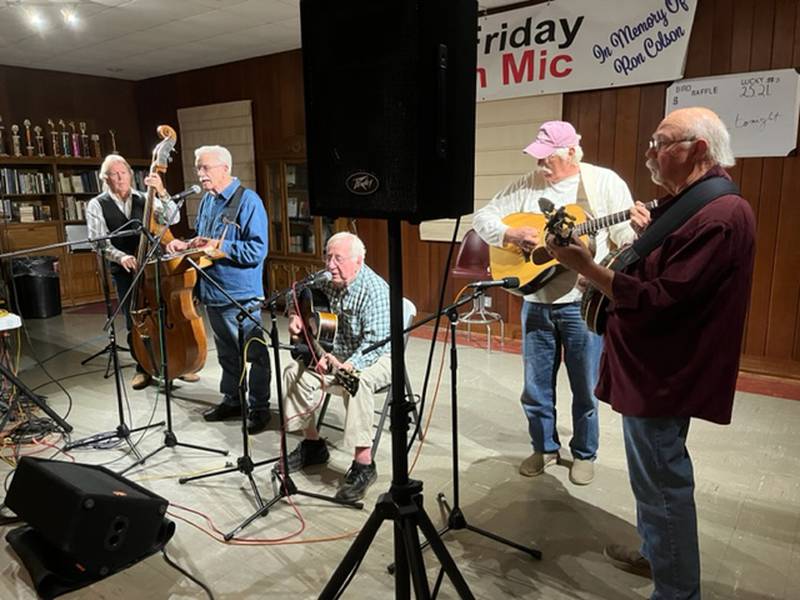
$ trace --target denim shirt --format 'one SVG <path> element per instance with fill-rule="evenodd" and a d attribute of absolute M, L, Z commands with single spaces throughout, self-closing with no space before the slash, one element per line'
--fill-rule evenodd
<path fill-rule="evenodd" d="M 236 225 L 223 223 L 222 214 L 240 184 L 239 179 L 235 178 L 218 196 L 208 192 L 202 197 L 196 225 L 197 235 L 218 240 L 225 232 L 225 237 L 220 249 L 227 257 L 215 261 L 205 271 L 237 301 L 243 301 L 264 297 L 263 282 L 263 264 L 268 252 L 268 222 L 263 202 L 255 191 L 248 189 L 244 191 L 235 220 Z M 224 295 L 201 277 L 199 283 L 199 297 L 204 304 L 211 306 L 223 306 L 231 303 Z"/>

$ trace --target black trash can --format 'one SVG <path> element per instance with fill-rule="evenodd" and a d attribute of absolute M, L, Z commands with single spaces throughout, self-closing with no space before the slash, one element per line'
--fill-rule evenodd
<path fill-rule="evenodd" d="M 58 257 L 51 256 L 14 257 L 12 264 L 12 270 L 18 303 L 17 311 L 25 318 L 47 318 L 61 314 L 60 279 L 58 269 Z"/>

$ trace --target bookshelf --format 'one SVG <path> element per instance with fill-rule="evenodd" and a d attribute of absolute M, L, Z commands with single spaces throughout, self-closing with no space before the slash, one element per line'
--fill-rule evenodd
<path fill-rule="evenodd" d="M 85 209 L 89 201 L 101 191 L 102 187 L 99 177 L 100 160 L 91 158 L 35 157 L 0 157 L 0 247 L 4 252 L 26 249 L 85 236 Z M 89 249 L 73 249 L 63 248 L 44 252 L 59 257 L 62 305 L 69 306 L 103 299 L 94 253 Z M 146 159 L 127 159 L 134 171 L 134 188 L 144 189 L 143 180 L 147 173 L 150 161 Z"/>
<path fill-rule="evenodd" d="M 323 255 L 327 239 L 335 233 L 347 229 L 347 220 L 312 216 L 310 212 L 307 165 L 305 161 L 298 159 L 285 160 L 275 159 L 262 162 L 262 172 L 267 192 L 265 201 L 270 223 L 269 241 L 270 247 L 266 273 L 265 289 L 272 291 L 289 287 L 292 283 L 324 267 Z"/>

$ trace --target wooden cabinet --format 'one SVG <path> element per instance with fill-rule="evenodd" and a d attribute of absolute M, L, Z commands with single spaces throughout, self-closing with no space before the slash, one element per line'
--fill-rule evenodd
<path fill-rule="evenodd" d="M 323 256 L 326 242 L 334 233 L 347 229 L 347 220 L 312 216 L 309 203 L 307 166 L 304 160 L 296 159 L 286 160 L 276 159 L 265 161 L 261 167 L 265 184 L 267 209 L 270 222 L 269 237 L 269 254 L 267 263 L 265 289 L 270 292 L 287 288 L 294 282 L 324 267 Z"/>
<path fill-rule="evenodd" d="M 100 160 L 84 158 L 26 157 L 0 157 L 0 218 L 2 222 L 0 245 L 5 252 L 27 249 L 87 237 L 85 210 L 87 203 L 103 189 L 99 177 Z M 102 292 L 95 253 L 90 249 L 59 248 L 33 253 L 58 256 L 62 299 L 62 305 L 68 306 L 102 300 Z M 135 178 L 134 187 L 140 190 L 149 160 L 129 160 L 134 170 Z"/>

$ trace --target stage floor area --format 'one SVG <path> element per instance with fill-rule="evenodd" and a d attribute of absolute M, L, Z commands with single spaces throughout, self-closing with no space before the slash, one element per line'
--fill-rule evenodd
<path fill-rule="evenodd" d="M 542 561 L 467 531 L 449 532 L 443 539 L 477 598 L 638 600 L 650 597 L 650 581 L 617 570 L 603 559 L 602 550 L 607 543 L 636 543 L 634 500 L 628 482 L 619 415 L 600 404 L 600 447 L 594 483 L 582 488 L 569 483 L 567 464 L 551 467 L 541 477 L 525 478 L 516 470 L 531 449 L 519 398 L 522 385 L 522 360 L 517 352 L 489 352 L 480 344 L 463 344 L 458 351 L 461 505 L 469 523 L 542 551 Z M 360 512 L 302 496 L 280 502 L 241 533 L 244 541 L 234 545 L 216 540 L 211 525 L 227 533 L 257 508 L 247 478 L 239 472 L 181 485 L 177 478 L 227 467 L 241 454 L 241 430 L 238 422 L 206 423 L 200 413 L 219 400 L 219 369 L 211 338 L 208 360 L 198 383 L 178 382 L 173 405 L 174 428 L 180 441 L 230 450 L 228 458 L 186 448 L 167 449 L 125 476 L 168 499 L 177 533 L 167 547 L 170 557 L 209 586 L 217 599 L 316 598 L 391 479 L 390 434 L 387 427 L 377 458 L 379 477 Z M 796 599 L 800 581 L 800 402 L 742 391 L 738 392 L 732 426 L 722 427 L 694 420 L 688 437 L 694 462 L 705 600 Z M 91 311 L 73 311 L 58 317 L 25 322 L 36 355 L 71 396 L 72 440 L 116 428 L 118 419 L 113 379 L 104 379 L 105 357 L 96 358 L 83 368 L 80 362 L 107 344 L 102 329 L 104 316 Z M 202 590 L 155 555 L 90 587 L 62 597 L 69 599 L 204 599 Z M 442 491 L 452 504 L 450 370 L 446 352 L 431 424 L 412 477 L 424 481 L 426 508 L 437 527 L 444 521 L 435 497 Z M 384 525 L 343 597 L 360 599 L 393 598 L 394 581 L 385 568 L 393 559 L 392 528 Z M 351 456 L 339 448 L 341 433 L 323 429 L 331 448 L 331 463 L 292 476 L 299 488 L 324 494 L 335 494 L 337 481 L 350 464 Z M 134 369 L 123 369 L 128 401 L 126 412 L 135 427 L 165 418 L 163 395 L 155 387 L 133 392 L 129 384 Z M 4 541 L 0 550 L 0 598 L 36 599 L 27 573 Z M 71 401 L 33 359 L 29 347 L 22 354 L 20 378 L 46 396 L 50 405 L 63 416 Z M 74 449 L 69 456 L 79 462 L 105 465 L 118 472 L 133 462 L 127 444 L 105 449 Z M 407 365 L 415 393 L 421 393 L 430 340 L 413 336 L 408 342 Z M 559 379 L 561 458 L 568 463 L 571 432 L 568 379 L 563 368 Z M 277 456 L 279 439 L 275 416 L 269 430 L 250 438 L 255 461 Z M 163 443 L 163 427 L 132 436 L 144 455 Z M 440 343 L 435 354 L 425 416 L 431 407 L 444 349 Z M 271 499 L 270 465 L 254 471 L 261 495 Z M 25 446 L 22 452 L 50 458 L 55 452 L 47 446 Z M 431 583 L 439 566 L 430 550 L 424 554 Z M 453 586 L 446 580 L 438 597 L 458 598 Z M 341 420 L 342 404 L 336 398 L 331 404 L 332 420 Z M 0 461 L 0 478 L 5 478 L 11 467 Z M 287 445 L 293 449 L 300 437 L 290 434 Z M 11 458 L 11 448 L 3 448 L 4 458 Z M 46 442 L 62 445 L 54 435 Z"/>

